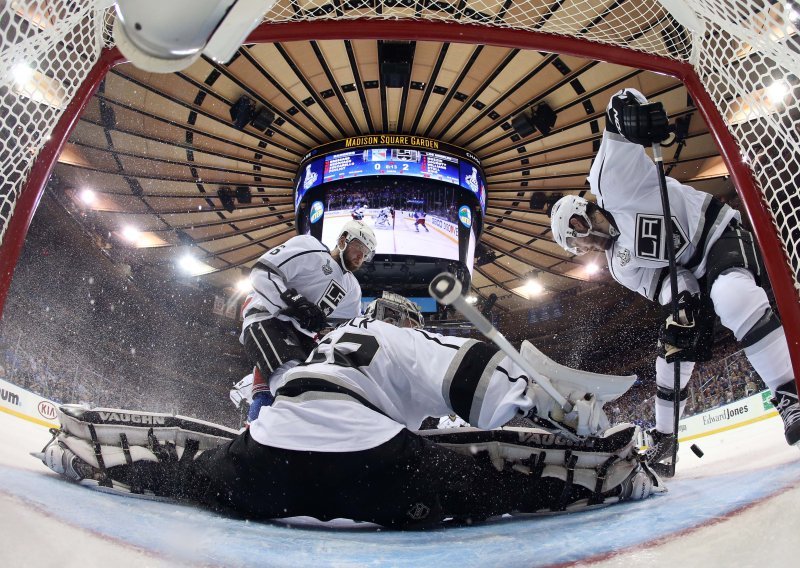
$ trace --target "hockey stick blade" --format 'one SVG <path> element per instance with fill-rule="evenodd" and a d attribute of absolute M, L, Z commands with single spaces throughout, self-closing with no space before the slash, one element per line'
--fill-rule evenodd
<path fill-rule="evenodd" d="M 562 394 L 555 389 L 548 378 L 535 370 L 494 326 L 473 306 L 468 303 L 462 294 L 462 286 L 458 280 L 453 274 L 445 272 L 434 277 L 429 286 L 429 293 L 436 301 L 444 305 L 452 305 L 482 333 L 493 342 L 529 376 L 547 392 L 562 408 L 567 413 L 572 411 L 572 406 Z"/>

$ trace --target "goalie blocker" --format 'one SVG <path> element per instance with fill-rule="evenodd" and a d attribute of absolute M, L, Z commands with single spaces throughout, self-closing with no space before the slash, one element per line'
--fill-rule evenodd
<path fill-rule="evenodd" d="M 226 453 L 237 443 L 252 443 L 248 433 L 237 434 L 234 430 L 190 418 L 154 413 L 102 408 L 94 409 L 65 405 L 59 409 L 60 428 L 38 457 L 52 470 L 72 480 L 99 490 L 148 498 L 174 498 L 208 504 L 214 491 L 205 472 L 220 454 Z M 544 428 L 503 428 L 490 431 L 472 429 L 421 431 L 420 436 L 449 454 L 448 450 L 473 459 L 498 475 L 517 477 L 532 488 L 538 481 L 558 488 L 557 498 L 541 499 L 541 508 L 523 511 L 528 513 L 576 510 L 646 497 L 653 492 L 665 491 L 662 482 L 642 461 L 636 450 L 637 426 L 622 424 L 608 430 L 601 436 L 578 441 Z M 286 480 L 284 473 L 276 470 L 273 476 Z M 292 488 L 279 488 L 285 493 Z"/>

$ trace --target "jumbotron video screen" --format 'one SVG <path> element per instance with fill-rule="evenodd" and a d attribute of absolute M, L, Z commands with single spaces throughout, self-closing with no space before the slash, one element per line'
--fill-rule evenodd
<path fill-rule="evenodd" d="M 425 139 L 400 136 L 378 136 L 361 138 L 394 141 L 394 145 L 360 147 L 349 139 L 314 152 L 302 162 L 295 186 L 295 199 L 299 232 L 309 232 L 320 238 L 325 245 L 332 248 L 345 223 L 352 219 L 362 220 L 374 230 L 378 241 L 376 257 L 401 255 L 460 261 L 471 274 L 476 240 L 480 236 L 482 216 L 485 210 L 485 183 L 480 164 L 461 149 Z M 429 148 L 415 147 L 411 144 L 401 146 L 395 143 L 409 138 L 415 141 L 420 140 Z"/>

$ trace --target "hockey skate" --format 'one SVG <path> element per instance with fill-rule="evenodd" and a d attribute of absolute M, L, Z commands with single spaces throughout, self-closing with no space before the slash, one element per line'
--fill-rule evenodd
<path fill-rule="evenodd" d="M 771 401 L 774 406 L 778 411 L 783 421 L 786 440 L 789 445 L 798 445 L 800 442 L 800 403 L 797 392 L 795 381 L 790 381 L 777 388 L 774 392 L 774 396 Z"/>
<path fill-rule="evenodd" d="M 60 430 L 54 429 L 49 430 L 54 436 L 41 452 L 31 452 L 32 456 L 41 460 L 48 468 L 72 481 L 79 482 L 85 479 L 92 479 L 101 471 L 89 464 L 76 455 L 67 445 L 62 442 L 57 440 Z"/>
<path fill-rule="evenodd" d="M 674 434 L 662 433 L 654 428 L 646 432 L 648 441 L 648 448 L 644 453 L 644 460 L 649 466 L 654 471 L 663 477 L 672 477 L 672 459 L 674 448 L 678 443 Z"/>

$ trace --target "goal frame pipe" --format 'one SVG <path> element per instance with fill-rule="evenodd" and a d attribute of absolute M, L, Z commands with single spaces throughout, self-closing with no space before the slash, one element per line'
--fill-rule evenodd
<path fill-rule="evenodd" d="M 743 161 L 737 144 L 692 66 L 687 63 L 611 45 L 585 40 L 539 32 L 446 21 L 388 20 L 360 18 L 334 21 L 327 19 L 309 21 L 260 24 L 251 34 L 245 43 L 259 43 L 322 40 L 389 39 L 415 41 L 435 41 L 486 45 L 558 53 L 642 69 L 672 76 L 683 83 L 714 138 L 753 226 L 772 285 L 785 330 L 796 381 L 800 385 L 800 299 L 794 285 L 794 277 L 767 205 L 758 190 L 750 169 Z M 14 270 L 29 227 L 47 181 L 62 149 L 85 107 L 109 69 L 126 60 L 116 48 L 105 49 L 59 120 L 48 142 L 38 156 L 18 199 L 0 251 L 0 314 L 4 307 Z"/>

